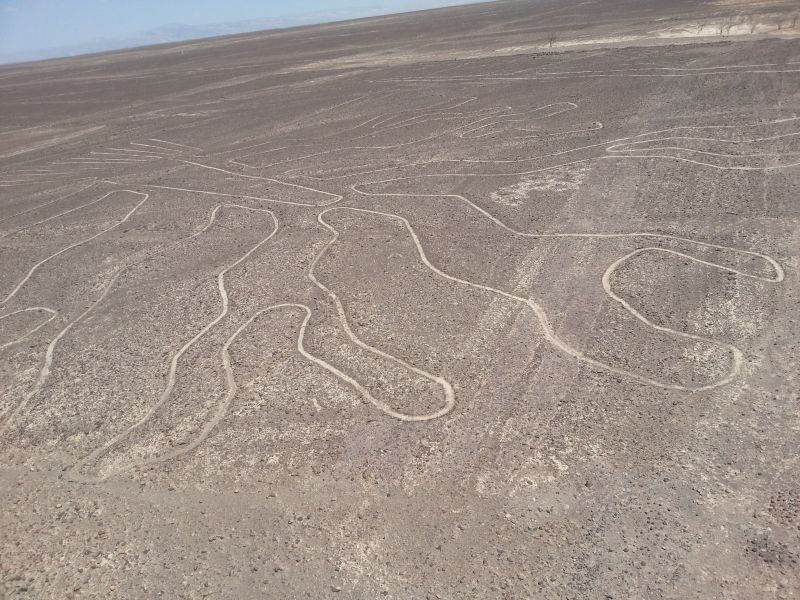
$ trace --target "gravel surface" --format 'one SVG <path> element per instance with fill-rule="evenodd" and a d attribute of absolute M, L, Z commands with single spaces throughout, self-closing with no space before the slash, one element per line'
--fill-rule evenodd
<path fill-rule="evenodd" d="M 207 598 L 784 600 L 800 597 L 800 362 L 800 25 L 792 2 L 573 1 L 497 2 L 328 25 L 242 35 L 0 68 L 0 598 Z"/>

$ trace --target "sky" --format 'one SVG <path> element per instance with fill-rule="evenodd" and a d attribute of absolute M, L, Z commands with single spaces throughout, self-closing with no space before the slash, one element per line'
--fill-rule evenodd
<path fill-rule="evenodd" d="M 0 0 L 0 63 L 5 63 L 63 56 L 186 39 L 394 13 L 450 5 L 470 3 L 470 0 Z"/>

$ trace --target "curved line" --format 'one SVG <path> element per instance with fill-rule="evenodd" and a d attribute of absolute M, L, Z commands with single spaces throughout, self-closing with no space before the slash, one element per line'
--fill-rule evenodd
<path fill-rule="evenodd" d="M 616 149 L 619 146 L 631 146 L 639 144 L 646 144 L 653 141 L 677 140 L 700 141 L 737 144 L 762 142 L 765 141 L 773 141 L 788 137 L 800 136 L 800 132 L 792 132 L 788 133 L 758 138 L 730 139 L 690 136 L 669 136 L 653 139 L 655 140 L 644 140 L 632 142 L 615 144 L 606 148 L 608 152 L 620 151 Z M 706 129 L 726 127 L 737 128 L 741 126 L 698 126 L 694 127 L 682 126 L 686 129 L 690 128 L 695 129 Z M 773 124 L 795 119 L 781 119 L 767 124 Z M 754 127 L 759 125 L 744 125 L 740 127 Z M 646 150 L 646 147 L 641 150 Z M 655 133 L 661 133 L 657 131 Z"/>
<path fill-rule="evenodd" d="M 723 158 L 743 159 L 754 158 L 773 158 L 799 153 L 788 152 L 780 154 L 770 153 L 748 154 L 727 154 L 701 150 L 679 146 L 653 146 L 645 148 L 632 148 L 624 150 L 615 150 L 612 152 L 625 153 L 630 153 L 656 151 L 673 150 L 686 152 L 692 154 L 698 154 Z M 631 154 L 631 157 L 637 157 L 637 154 Z M 665 155 L 665 157 L 673 157 L 670 155 Z"/>
<path fill-rule="evenodd" d="M 589 357 L 565 342 L 556 334 L 542 306 L 530 299 L 518 296 L 493 287 L 468 281 L 445 273 L 430 262 L 425 253 L 421 243 L 409 221 L 401 216 L 390 213 L 350 207 L 333 207 L 322 212 L 318 219 L 332 230 L 336 231 L 333 227 L 324 223 L 323 215 L 334 210 L 349 210 L 362 213 L 379 215 L 401 221 L 411 236 L 421 261 L 430 269 L 442 278 L 501 296 L 524 304 L 534 312 L 543 330 L 546 339 L 556 348 L 574 358 L 600 369 L 617 374 L 638 382 L 660 388 L 694 392 L 716 388 L 726 384 L 740 372 L 742 353 L 738 348 L 729 344 L 663 327 L 654 325 L 625 301 L 611 291 L 609 280 L 611 275 L 623 262 L 644 249 L 640 249 L 617 260 L 609 268 L 604 276 L 603 285 L 607 293 L 639 320 L 659 330 L 694 339 L 725 348 L 733 353 L 734 361 L 733 368 L 724 378 L 707 385 L 693 387 L 676 384 L 669 384 L 618 368 Z M 726 271 L 766 281 L 781 281 L 783 273 L 780 269 L 777 279 L 769 279 L 744 273 L 735 269 L 700 259 L 680 252 L 658 248 L 652 248 L 684 257 L 693 261 Z M 538 237 L 613 237 L 628 236 L 629 234 L 552 234 Z M 723 248 L 712 244 L 698 243 L 704 246 Z M 658 236 L 673 239 L 682 239 L 672 236 Z M 743 251 L 744 253 L 758 255 L 758 253 Z"/>
<path fill-rule="evenodd" d="M 310 116 L 317 116 L 334 110 L 338 108 L 364 100 L 368 98 L 375 99 L 389 95 L 396 90 L 390 88 L 389 90 L 379 93 L 374 93 L 366 94 L 312 113 Z M 226 151 L 217 152 L 212 155 L 216 156 L 221 156 L 224 154 L 238 153 L 267 145 L 271 142 L 261 142 L 259 143 L 241 147 Z M 378 115 L 378 116 L 358 125 L 351 127 L 322 136 L 324 138 L 338 137 L 364 126 L 373 120 L 379 118 L 384 115 Z M 299 142 L 316 141 L 321 137 L 313 138 L 288 138 L 284 141 L 295 141 Z M 292 124 L 296 125 L 302 123 L 303 119 L 296 119 Z M 256 152 L 249 155 L 259 154 Z"/>
<path fill-rule="evenodd" d="M 551 132 L 540 132 L 534 129 L 518 128 L 511 129 L 515 131 L 531 133 L 534 135 L 522 136 L 517 136 L 518 139 L 540 138 L 547 137 L 555 137 L 555 136 L 589 132 L 594 131 L 598 131 L 604 129 L 604 126 L 602 122 L 596 122 L 593 126 L 581 129 Z"/>
<path fill-rule="evenodd" d="M 176 384 L 178 364 L 181 358 L 188 350 L 217 324 L 227 316 L 229 309 L 229 302 L 227 290 L 225 284 L 225 275 L 230 271 L 245 261 L 276 234 L 279 228 L 277 219 L 272 211 L 265 209 L 260 209 L 238 205 L 229 205 L 233 207 L 269 214 L 273 221 L 274 227 L 270 234 L 261 240 L 237 260 L 222 270 L 217 277 L 217 284 L 222 306 L 220 312 L 213 320 L 208 323 L 173 355 L 170 364 L 166 385 L 157 402 L 148 409 L 142 417 L 102 446 L 96 449 L 84 458 L 77 462 L 72 468 L 75 469 L 94 461 L 104 455 L 120 442 L 151 419 L 156 412 L 169 400 Z M 212 213 L 212 222 L 219 208 L 218 206 Z M 119 470 L 128 470 L 131 466 L 125 466 Z"/>
<path fill-rule="evenodd" d="M 478 116 L 479 115 L 485 115 L 476 121 L 458 126 L 450 131 L 456 131 L 463 128 L 500 114 L 512 108 L 510 107 L 490 107 L 482 109 L 478 109 L 470 113 L 450 113 L 440 112 L 417 115 L 392 123 L 392 119 L 397 118 L 397 115 L 391 116 L 380 123 L 381 126 L 388 122 L 393 124 L 379 127 L 377 125 L 373 126 L 374 132 L 351 138 L 354 140 L 363 139 L 406 127 L 410 125 L 426 124 L 435 121 L 445 121 Z M 431 138 L 422 138 L 421 140 L 417 140 L 403 144 L 404 145 L 426 140 Z M 389 146 L 385 148 L 393 148 L 401 146 Z"/>
<path fill-rule="evenodd" d="M 107 197 L 112 194 L 120 192 L 128 192 L 140 196 L 145 197 L 129 211 L 122 220 L 92 236 L 83 240 L 70 245 L 62 249 L 40 261 L 31 268 L 26 275 L 6 297 L 0 301 L 0 306 L 6 303 L 14 297 L 35 272 L 37 269 L 52 259 L 66 252 L 89 242 L 118 227 L 127 221 L 149 198 L 149 194 L 128 190 L 117 190 L 107 193 L 103 198 Z"/>
<path fill-rule="evenodd" d="M 60 217 L 82 209 L 100 202 L 106 199 L 107 197 L 116 192 L 110 192 L 99 198 L 73 208 L 51 216 L 36 222 L 28 224 L 13 230 L 0 234 L 0 238 L 3 238 L 35 226 L 40 225 Z"/>
<path fill-rule="evenodd" d="M 714 267 L 722 270 L 747 276 L 741 272 L 699 259 L 693 256 L 673 250 L 656 247 L 644 247 L 633 251 L 613 262 L 605 271 L 602 278 L 602 285 L 607 294 L 636 318 L 645 324 L 657 330 L 689 339 L 700 341 L 725 348 L 733 356 L 733 366 L 727 375 L 713 384 L 697 388 L 690 391 L 699 391 L 725 385 L 734 379 L 741 371 L 743 360 L 743 352 L 734 345 L 724 342 L 718 342 L 706 337 L 680 331 L 653 323 L 637 310 L 628 302 L 613 291 L 609 279 L 622 264 L 635 256 L 649 251 L 662 252 L 674 255 L 699 263 Z"/>
<path fill-rule="evenodd" d="M 44 207 L 66 199 L 88 189 L 97 183 L 93 182 L 75 191 L 40 205 L 39 205 L 0 219 L 0 223 L 4 222 L 15 217 L 20 216 Z M 45 174 L 48 176 L 54 174 L 49 172 Z"/>
<path fill-rule="evenodd" d="M 751 274 L 727 267 L 698 259 L 694 259 L 709 266 L 724 269 L 742 276 L 771 283 L 778 283 L 784 280 L 785 272 L 779 263 L 768 255 L 755 251 L 709 243 L 673 235 L 648 232 L 614 233 L 536 233 L 524 232 L 514 229 L 487 211 L 463 196 L 456 194 L 412 194 L 390 193 L 373 193 L 361 191 L 355 185 L 350 187 L 359 194 L 369 196 L 383 196 L 421 198 L 453 198 L 463 202 L 503 229 L 517 236 L 533 238 L 634 238 L 639 237 L 653 239 L 660 239 L 686 243 L 712 249 L 727 250 L 760 258 L 768 262 L 775 271 L 774 277 L 769 278 Z M 353 208 L 351 210 L 363 210 Z"/>
<path fill-rule="evenodd" d="M 486 136 L 478 135 L 473 136 L 467 135 L 488 127 L 507 125 L 509 123 L 518 123 L 526 119 L 512 119 L 508 117 L 523 116 L 538 112 L 545 109 L 559 105 L 569 105 L 565 108 L 559 109 L 541 116 L 530 116 L 528 120 L 539 120 L 559 115 L 577 109 L 578 105 L 571 102 L 556 102 L 522 113 L 505 115 L 500 119 L 463 132 L 458 136 L 463 139 L 476 139 Z"/>
<path fill-rule="evenodd" d="M 596 157 L 600 159 L 669 159 L 723 171 L 763 171 L 767 172 L 791 168 L 800 166 L 800 162 L 791 163 L 780 165 L 756 167 L 757 166 L 731 166 L 717 165 L 712 163 L 690 159 L 678 156 L 664 155 L 631 155 L 624 156 L 619 155 Z"/>
<path fill-rule="evenodd" d="M 55 318 L 58 312 L 49 308 L 36 306 L 22 309 L 0 316 L 0 321 L 14 315 L 26 312 L 45 312 L 50 314 L 50 317 L 20 337 L 12 341 L 0 345 L 0 351 L 11 346 L 22 342 Z"/>
<path fill-rule="evenodd" d="M 34 386 L 8 415 L 5 421 L 0 427 L 0 437 L 7 431 L 18 414 L 25 408 L 31 399 L 39 393 L 49 376 L 55 349 L 58 343 L 72 328 L 76 324 L 89 314 L 108 294 L 121 272 L 117 272 L 112 278 L 100 296 L 81 314 L 63 328 L 49 344 L 46 351 L 44 364 L 40 370 L 39 376 Z"/>
<path fill-rule="evenodd" d="M 520 164 L 591 149 L 605 147 L 607 152 L 621 152 L 616 148 L 632 143 L 649 143 L 660 140 L 658 138 L 636 141 L 631 141 L 648 136 L 679 131 L 702 129 L 734 129 L 751 128 L 797 121 L 800 117 L 790 117 L 757 124 L 739 125 L 685 126 L 679 126 L 646 132 L 630 136 L 533 157 L 520 159 L 502 160 L 451 159 L 419 161 L 372 171 L 376 173 L 382 171 L 449 163 L 486 164 Z M 402 177 L 370 183 L 384 183 L 404 180 L 454 176 L 465 177 L 501 177 L 533 174 L 547 170 L 581 162 L 586 162 L 595 158 L 628 158 L 617 156 L 611 157 L 599 156 L 538 169 L 497 173 L 446 173 L 424 174 Z M 761 141 L 767 141 L 800 134 L 793 132 L 792 133 L 740 141 L 736 143 L 753 143 Z M 712 138 L 695 138 L 705 141 L 730 142 L 726 140 Z M 649 156 L 644 158 L 674 158 L 669 156 Z M 325 180 L 338 178 L 320 178 L 308 177 L 312 179 Z M 761 170 L 761 168 L 743 168 L 743 170 Z M 715 166 L 702 163 L 696 163 L 706 166 Z M 785 168 L 796 165 L 787 165 L 779 168 Z M 359 175 L 366 175 L 372 172 L 364 172 Z"/>
<path fill-rule="evenodd" d="M 418 422 L 430 420 L 443 416 L 451 411 L 455 404 L 455 398 L 451 388 L 448 383 L 450 394 L 446 396 L 446 405 L 437 412 L 426 415 L 411 415 L 391 410 L 393 409 L 384 410 L 385 404 L 379 401 L 370 394 L 368 390 L 357 381 L 328 362 L 309 353 L 304 346 L 305 332 L 311 316 L 311 310 L 304 305 L 294 304 L 294 306 L 302 307 L 306 310 L 307 314 L 301 326 L 297 342 L 297 349 L 303 356 L 346 382 L 359 392 L 365 400 L 392 416 L 402 421 L 411 422 Z M 271 308 L 282 306 L 292 306 L 292 304 L 282 304 Z"/>
<path fill-rule="evenodd" d="M 609 71 L 604 72 L 600 71 L 591 72 L 587 71 L 565 72 L 542 72 L 529 76 L 509 76 L 501 75 L 444 77 L 440 78 L 387 78 L 376 81 L 383 82 L 426 83 L 478 83 L 494 81 L 542 81 L 579 78 L 599 78 L 632 77 L 644 78 L 653 77 L 676 78 L 699 76 L 752 74 L 773 74 L 800 73 L 800 69 L 785 69 L 781 70 L 753 69 L 737 71 L 722 71 L 714 69 L 729 67 L 709 67 L 706 72 L 678 73 L 642 73 L 624 72 L 616 73 Z"/>
<path fill-rule="evenodd" d="M 325 210 L 318 214 L 317 221 L 334 235 L 314 259 L 309 267 L 308 276 L 311 281 L 333 301 L 342 327 L 352 342 L 362 349 L 394 363 L 441 387 L 444 395 L 444 405 L 436 412 L 425 415 L 410 415 L 393 410 L 390 406 L 370 396 L 369 401 L 380 410 L 386 414 L 404 421 L 425 421 L 442 416 L 450 412 L 455 404 L 455 394 L 452 386 L 446 379 L 431 374 L 399 358 L 385 352 L 362 341 L 351 329 L 347 319 L 343 304 L 335 293 L 318 280 L 314 272 L 317 265 L 321 259 L 338 240 L 339 232 L 324 220 L 323 216 L 328 212 L 337 208 L 333 207 Z"/>
<path fill-rule="evenodd" d="M 534 312 L 549 343 L 566 354 L 601 369 L 656 387 L 694 392 L 715 388 L 728 383 L 740 373 L 744 355 L 736 346 L 657 325 L 649 320 L 611 289 L 611 277 L 623 263 L 647 251 L 663 252 L 731 273 L 766 282 L 781 282 L 786 274 L 775 260 L 764 254 L 668 235 L 652 233 L 564 233 L 542 234 L 520 232 L 511 228 L 466 198 L 456 194 L 419 194 L 371 193 L 359 190 L 354 183 L 350 188 L 360 195 L 423 198 L 455 198 L 461 200 L 504 229 L 518 236 L 537 238 L 644 238 L 686 243 L 701 247 L 726 250 L 763 259 L 771 265 L 775 275 L 766 277 L 745 272 L 671 249 L 654 246 L 638 248 L 613 262 L 605 271 L 602 282 L 605 293 L 642 323 L 659 331 L 725 348 L 733 357 L 733 367 L 723 378 L 703 386 L 691 387 L 660 382 L 592 359 L 559 338 L 542 307 L 533 300 L 447 274 L 430 262 L 409 220 L 391 213 L 343 206 L 327 208 L 317 215 L 317 221 L 334 235 L 314 258 L 308 272 L 308 278 L 334 302 L 340 322 L 351 341 L 363 349 L 392 362 L 440 386 L 444 391 L 444 406 L 434 413 L 423 415 L 410 415 L 397 411 L 375 398 L 358 382 L 329 363 L 307 352 L 303 344 L 306 329 L 312 315 L 309 306 L 293 303 L 278 304 L 256 312 L 228 338 L 222 348 L 222 358 L 228 389 L 225 399 L 218 405 L 213 418 L 204 425 L 196 438 L 186 446 L 168 453 L 118 468 L 101 480 L 121 471 L 173 458 L 190 451 L 202 443 L 225 416 L 237 391 L 229 350 L 238 336 L 261 315 L 272 310 L 287 307 L 301 308 L 306 312 L 297 337 L 297 350 L 303 356 L 351 385 L 369 402 L 388 415 L 404 421 L 423 421 L 440 417 L 450 412 L 456 403 L 453 388 L 444 378 L 433 375 L 361 341 L 350 328 L 344 308 L 338 296 L 317 279 L 314 271 L 321 259 L 339 239 L 339 231 L 324 219 L 326 213 L 336 210 L 346 210 L 383 216 L 401 221 L 412 238 L 421 261 L 437 275 L 448 280 L 523 303 Z M 207 225 L 185 239 L 197 237 L 212 226 L 222 206 L 269 213 L 274 223 L 273 231 L 234 263 L 221 271 L 217 277 L 223 311 L 173 356 L 166 386 L 158 402 L 143 417 L 105 445 L 95 450 L 72 467 L 78 468 L 104 455 L 114 446 L 149 420 L 168 400 L 176 383 L 178 361 L 188 349 L 228 314 L 228 299 L 224 278 L 226 273 L 241 263 L 278 232 L 278 220 L 271 211 L 235 204 L 225 204 L 213 208 Z M 742 126 L 676 127 L 614 140 L 605 148 L 608 153 L 627 153 L 657 150 L 684 150 L 691 153 L 731 158 L 756 158 L 764 155 L 727 155 L 680 147 L 625 148 L 630 146 L 674 139 L 695 140 L 735 144 L 752 143 L 800 135 L 793 133 L 749 140 L 728 140 L 711 138 L 669 137 L 621 143 L 654 134 L 688 129 L 728 129 L 763 126 L 763 124 Z M 335 204 L 344 199 L 341 195 L 265 177 L 257 177 L 170 156 L 178 162 L 239 177 L 267 181 L 333 197 L 332 201 L 320 205 L 155 185 L 146 187 L 216 195 L 319 208 Z M 35 387 L 16 408 L 0 431 L 6 431 L 11 421 L 35 394 L 39 392 L 49 373 L 55 344 L 106 296 L 123 269 L 115 275 L 99 299 L 57 335 L 48 347 L 45 363 Z M 356 149 L 391 149 L 425 141 L 461 130 L 459 137 L 466 138 L 469 134 L 494 125 L 520 121 L 505 119 L 463 131 L 468 124 L 431 137 L 395 146 L 341 148 L 279 162 L 274 164 Z M 122 221 L 92 237 L 67 247 L 37 264 L 0 305 L 9 301 L 41 265 L 64 252 L 85 243 L 122 224 L 147 200 L 148 195 L 129 190 L 116 190 L 91 203 L 97 202 L 118 191 L 125 191 L 146 196 Z M 464 173 L 422 175 L 361 184 L 374 185 L 430 177 L 449 177 L 526 175 L 588 161 L 592 158 L 521 173 L 486 174 Z M 796 166 L 800 163 L 770 167 L 727 167 L 671 156 L 632 154 L 628 156 L 601 156 L 596 159 L 633 158 L 668 158 L 724 170 L 768 170 Z M 393 123 L 399 115 L 393 115 L 370 125 L 377 132 L 398 128 L 409 122 L 424 123 L 444 113 L 437 115 L 418 115 Z M 545 156 L 511 161 L 431 161 L 409 164 L 404 167 L 448 162 L 489 163 L 519 163 L 606 145 L 608 142 L 560 152 Z M 55 317 L 56 312 L 39 306 L 4 315 L 0 320 L 23 311 L 44 310 L 54 315 L 25 336 L 30 335 Z M 558 104 L 568 104 L 574 107 L 536 118 L 545 118 L 575 109 L 578 105 L 566 102 L 537 107 L 533 112 Z M 132 142 L 137 146 L 157 148 L 169 152 L 182 152 Z M 144 162 L 152 156 L 119 160 Z M 472 125 L 495 117 L 491 114 L 474 121 Z M 390 167 L 358 174 L 367 174 L 403 167 Z M 772 121 L 776 123 L 792 121 L 799 117 Z M 357 127 L 364 126 L 381 117 L 376 117 Z M 258 167 L 230 161 L 248 168 Z M 471 136 L 477 139 L 489 134 Z"/>
<path fill-rule="evenodd" d="M 337 148 L 286 159 L 263 165 L 250 165 L 234 159 L 229 160 L 230 164 L 234 164 L 246 168 L 266 168 L 330 154 L 338 154 L 348 150 L 391 150 L 414 145 L 446 136 L 471 127 L 494 117 L 496 115 L 488 115 L 462 125 L 425 137 L 394 145 L 372 146 L 350 146 Z M 506 117 L 519 116 L 545 109 L 556 104 L 568 104 L 577 107 L 574 103 L 566 102 L 550 104 L 521 113 L 516 113 L 505 115 Z M 278 148 L 248 155 L 261 154 L 281 150 L 286 148 Z M 464 115 L 467 117 L 476 116 L 480 111 Z M 496 109 L 499 113 L 510 107 Z M 387 130 L 399 127 L 394 126 L 386 129 Z M 311 145 L 303 144 L 304 148 Z M 247 158 L 245 156 L 236 158 Z M 560 111 L 555 114 L 566 111 Z"/>
<path fill-rule="evenodd" d="M 89 477 L 73 472 L 77 468 L 85 464 L 88 460 L 81 461 L 70 468 L 70 479 L 82 483 L 100 483 L 124 471 L 140 468 L 174 459 L 193 451 L 202 444 L 225 417 L 238 391 L 230 355 L 230 346 L 252 323 L 265 313 L 282 308 L 299 308 L 306 312 L 297 335 L 296 349 L 306 359 L 329 372 L 351 386 L 368 402 L 378 407 L 385 406 L 376 399 L 356 380 L 326 361 L 308 352 L 304 344 L 306 330 L 312 316 L 312 311 L 307 305 L 296 303 L 280 303 L 258 311 L 249 318 L 227 339 L 222 348 L 221 353 L 227 388 L 226 395 L 218 405 L 213 416 L 203 427 L 194 439 L 184 446 L 166 453 L 131 463 L 98 477 Z M 436 418 L 442 414 L 432 415 L 425 419 L 397 413 L 392 415 L 403 421 L 418 421 Z"/>

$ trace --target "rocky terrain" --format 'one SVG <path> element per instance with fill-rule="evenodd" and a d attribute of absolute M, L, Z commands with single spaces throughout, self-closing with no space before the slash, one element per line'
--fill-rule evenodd
<path fill-rule="evenodd" d="M 319 26 L 249 34 L 0 68 L 0 598 L 657 599 L 790 599 L 800 597 L 800 303 L 800 12 L 791 2 L 579 1 L 496 2 Z"/>

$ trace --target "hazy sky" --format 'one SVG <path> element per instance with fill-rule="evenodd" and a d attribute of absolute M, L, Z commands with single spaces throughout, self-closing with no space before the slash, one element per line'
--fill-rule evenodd
<path fill-rule="evenodd" d="M 59 56 L 165 41 L 315 22 L 320 22 L 450 5 L 470 3 L 469 0 L 0 0 L 0 62 Z"/>

